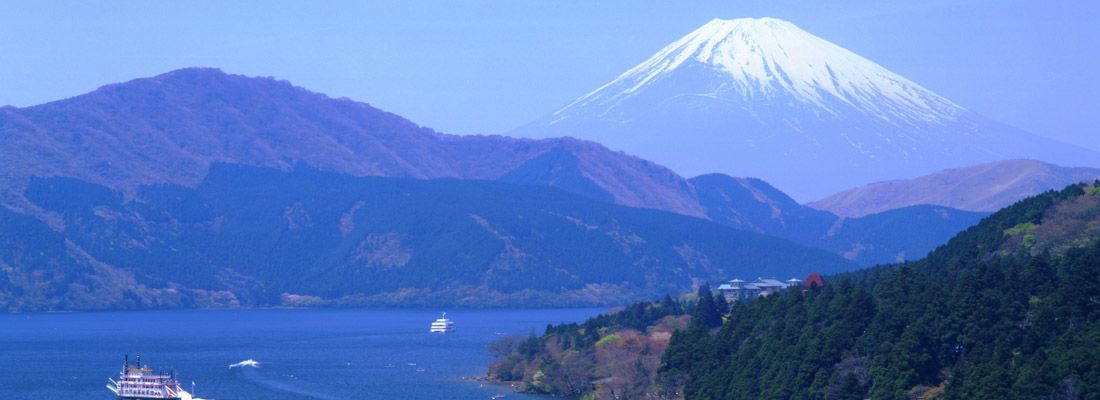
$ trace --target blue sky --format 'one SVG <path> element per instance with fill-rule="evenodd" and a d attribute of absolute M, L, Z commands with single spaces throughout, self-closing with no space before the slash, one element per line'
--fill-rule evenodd
<path fill-rule="evenodd" d="M 102 85 L 152 75 L 187 66 L 209 66 L 240 74 L 278 77 L 315 91 L 363 101 L 448 133 L 502 133 L 560 107 L 609 80 L 710 19 L 770 16 L 790 20 L 804 29 L 862 55 L 990 118 L 1068 142 L 1100 150 L 1100 19 L 1100 2 L 1081 0 L 1039 1 L 896 1 L 842 0 L 825 2 L 798 0 L 683 2 L 504 0 L 500 1 L 358 2 L 157 2 L 0 2 L 0 104 L 26 106 L 84 93 Z"/>

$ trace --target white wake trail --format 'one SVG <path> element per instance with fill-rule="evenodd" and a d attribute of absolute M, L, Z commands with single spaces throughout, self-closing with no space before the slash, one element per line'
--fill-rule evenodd
<path fill-rule="evenodd" d="M 243 361 L 229 365 L 230 369 L 242 367 L 248 367 L 259 368 L 261 363 L 253 359 L 248 359 Z"/>

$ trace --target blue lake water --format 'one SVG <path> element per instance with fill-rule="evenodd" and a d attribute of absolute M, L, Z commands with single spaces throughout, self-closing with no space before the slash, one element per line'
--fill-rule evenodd
<path fill-rule="evenodd" d="M 457 331 L 446 334 L 428 334 L 429 323 L 438 316 L 438 310 L 200 310 L 0 315 L 0 393 L 4 398 L 83 399 L 114 399 L 105 386 L 108 377 L 117 377 L 125 354 L 142 353 L 143 361 L 153 367 L 174 367 L 187 388 L 195 380 L 198 397 L 209 399 L 485 399 L 502 392 L 510 399 L 531 399 L 535 397 L 511 393 L 507 387 L 462 380 L 463 376 L 482 376 L 492 361 L 485 348 L 489 342 L 505 334 L 541 332 L 548 323 L 579 322 L 604 310 L 598 309 L 486 310 L 451 310 L 447 316 L 456 322 Z M 228 368 L 232 364 L 248 359 L 260 361 L 259 368 Z"/>

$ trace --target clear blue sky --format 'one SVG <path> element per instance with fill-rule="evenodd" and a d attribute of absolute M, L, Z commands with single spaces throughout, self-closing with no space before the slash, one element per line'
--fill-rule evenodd
<path fill-rule="evenodd" d="M 1100 150 L 1100 0 L 1024 1 L 985 0 L 929 1 L 838 0 L 834 1 L 783 0 L 699 2 L 582 1 L 499 1 L 287 2 L 160 1 L 100 2 L 7 1 L 0 3 L 0 104 L 26 106 L 84 93 L 102 85 L 152 75 L 187 66 L 209 66 L 240 74 L 278 77 L 315 91 L 363 101 L 448 133 L 502 133 L 561 106 L 609 80 L 710 19 L 771 16 L 790 20 L 804 29 L 862 55 L 990 118 L 1065 141 Z"/>

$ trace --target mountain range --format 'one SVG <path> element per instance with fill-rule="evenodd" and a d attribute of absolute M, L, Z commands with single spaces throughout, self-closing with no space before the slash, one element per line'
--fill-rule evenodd
<path fill-rule="evenodd" d="M 150 183 L 198 184 L 212 162 L 237 163 L 288 170 L 299 162 L 332 171 L 356 175 L 422 178 L 498 179 L 530 162 L 553 168 L 544 155 L 553 150 L 572 160 L 573 180 L 554 181 L 549 184 L 580 185 L 584 191 L 596 186 L 620 204 L 667 210 L 697 216 L 705 214 L 684 189 L 686 183 L 673 172 L 653 163 L 609 150 L 595 143 L 566 138 L 545 140 L 517 139 L 499 136 L 459 136 L 442 134 L 420 126 L 398 116 L 349 99 L 335 99 L 269 78 L 248 78 L 211 69 L 190 68 L 101 88 L 85 95 L 25 108 L 4 107 L 0 113 L 0 165 L 7 173 L 0 177 L 0 187 L 8 204 L 16 202 L 32 176 L 71 176 L 126 191 Z"/>
<path fill-rule="evenodd" d="M 27 201 L 60 218 L 60 230 L 32 217 L 0 207 L 0 265 L 7 279 L 0 280 L 0 309 L 15 311 L 81 309 L 268 306 L 582 306 L 613 305 L 687 291 L 700 280 L 716 281 L 732 275 L 801 276 L 813 271 L 836 272 L 853 269 L 856 265 L 832 253 L 674 213 L 613 205 L 545 187 L 475 180 L 357 177 L 300 166 L 291 171 L 217 163 L 196 187 L 160 184 L 139 187 L 129 198 L 122 192 L 74 178 L 33 178 L 25 194 Z"/>
<path fill-rule="evenodd" d="M 989 213 L 958 210 L 949 207 L 924 205 L 904 206 L 868 215 L 850 218 L 801 205 L 781 191 L 761 180 L 752 178 L 735 178 L 720 174 L 709 174 L 690 179 L 700 201 L 712 221 L 729 226 L 788 239 L 807 246 L 826 249 L 863 265 L 890 263 L 920 258 L 955 234 L 980 221 Z"/>
<path fill-rule="evenodd" d="M 834 202 L 803 205 L 765 180 L 712 173 L 686 178 L 659 164 L 582 139 L 447 135 L 361 102 L 332 98 L 271 78 L 245 77 L 207 68 L 190 68 L 103 87 L 76 97 L 25 108 L 0 107 L 0 207 L 2 214 L 0 266 L 9 274 L 0 297 L 9 309 L 129 308 L 244 305 L 499 304 L 588 305 L 628 301 L 686 290 L 700 279 L 718 280 L 729 274 L 795 275 L 916 259 L 989 214 L 986 209 L 925 199 L 951 197 L 943 179 L 887 185 L 893 193 L 926 193 L 917 200 L 884 201 L 881 196 L 842 194 Z M 1014 161 L 960 184 L 1001 201 L 1090 173 Z M 708 39 L 739 34 L 744 25 L 714 22 L 690 44 L 722 50 L 732 44 Z M 917 90 L 937 110 L 952 110 L 945 102 Z M 780 21 L 760 20 L 771 29 L 795 29 Z M 433 239 L 443 233 L 453 245 L 442 246 Z M 836 166 L 816 160 L 823 171 Z M 972 192 L 955 196 L 978 199 Z"/>
<path fill-rule="evenodd" d="M 859 226 L 882 226 L 878 223 L 849 222 L 829 213 L 805 207 L 762 180 L 713 174 L 687 179 L 662 166 L 588 141 L 566 138 L 533 140 L 496 136 L 458 136 L 439 133 L 387 112 L 347 99 L 335 99 L 269 78 L 253 78 L 228 74 L 219 70 L 192 68 L 107 86 L 87 94 L 34 107 L 0 109 L 0 132 L 7 140 L 0 142 L 0 165 L 7 173 L 0 177 L 0 198 L 7 207 L 58 224 L 57 218 L 22 196 L 33 177 L 72 177 L 131 195 L 140 186 L 163 183 L 197 186 L 212 163 L 230 163 L 289 170 L 300 164 L 323 170 L 359 176 L 382 176 L 421 179 L 445 178 L 491 180 L 514 184 L 550 187 L 613 204 L 667 211 L 706 219 L 735 228 L 782 237 L 807 246 L 827 249 L 865 265 L 921 256 L 954 233 L 976 222 L 984 214 L 925 208 L 894 212 L 894 217 L 869 218 L 899 224 L 883 231 L 895 232 L 894 240 L 861 233 Z M 940 228 L 917 231 L 909 228 L 908 218 L 919 218 Z"/>
<path fill-rule="evenodd" d="M 776 185 L 804 202 L 857 186 L 884 180 L 918 176 L 944 169 L 1009 159 L 1028 158 L 1063 164 L 1100 167 L 1100 153 L 1051 140 L 991 121 L 857 54 L 811 34 L 789 22 L 772 18 L 714 20 L 672 43 L 618 77 L 556 111 L 511 132 L 516 136 L 537 137 L 572 136 L 591 140 L 663 164 L 686 176 L 711 173 L 758 177 Z"/>
<path fill-rule="evenodd" d="M 898 208 L 922 204 L 937 205 L 964 210 L 992 212 L 1025 198 L 1049 190 L 1082 182 L 1090 182 L 1100 178 L 1100 169 L 1080 167 L 1064 167 L 1033 160 L 1008 160 L 967 167 L 947 170 L 916 178 L 879 182 L 844 191 L 806 205 L 847 217 L 858 217 Z"/>

